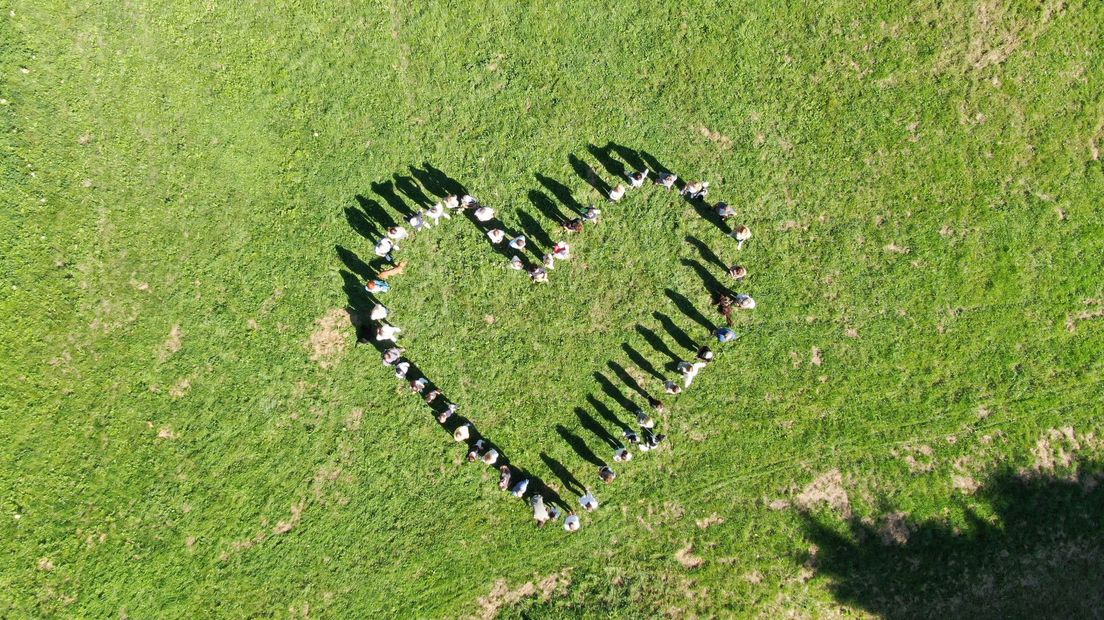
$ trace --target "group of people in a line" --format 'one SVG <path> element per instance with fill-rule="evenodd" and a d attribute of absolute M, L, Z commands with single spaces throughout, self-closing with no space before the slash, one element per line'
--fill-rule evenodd
<path fill-rule="evenodd" d="M 466 444 L 468 462 L 478 461 L 498 469 L 500 489 L 522 499 L 527 497 L 538 527 L 561 517 L 561 507 L 545 500 L 539 489 L 530 492 L 530 480 L 525 473 L 512 467 L 486 438 L 481 436 L 470 421 L 457 416 L 459 405 L 451 402 L 423 376 L 411 378 L 412 365 L 396 342 L 403 329 L 389 323 L 390 309 L 376 302 L 370 313 L 371 335 L 382 351 L 382 360 L 400 380 L 407 381 L 411 392 L 420 396 L 434 411 L 438 423 L 447 428 L 452 427 L 453 440 Z M 450 219 L 453 212 L 469 212 L 495 247 L 504 244 L 515 252 L 510 259 L 511 268 L 527 271 L 534 282 L 545 282 L 556 261 L 570 259 L 570 248 L 566 242 L 557 242 L 539 265 L 527 265 L 523 257 L 527 242 L 523 234 L 511 237 L 502 229 L 492 208 L 483 205 L 470 195 L 448 195 L 428 209 L 419 210 L 406 220 L 415 233 L 439 225 L 442 219 Z M 641 431 L 623 430 L 625 442 L 614 450 L 613 461 L 620 463 L 632 461 L 634 448 L 643 453 L 658 448 L 667 436 L 655 431 L 655 420 L 640 407 L 636 407 L 636 421 Z M 714 360 L 716 354 L 707 346 L 701 346 L 692 361 L 681 361 L 676 365 L 683 381 L 681 386 L 670 378 L 663 381 L 666 394 L 677 395 L 692 384 L 698 373 Z M 729 326 L 716 329 L 712 334 L 721 344 L 737 339 L 731 316 L 736 309 L 748 310 L 756 307 L 755 300 L 746 294 L 732 296 L 722 293 L 717 297 L 718 308 Z M 392 267 L 380 272 L 401 272 L 406 262 L 396 265 L 394 255 L 400 249 L 399 244 L 410 236 L 402 225 L 388 227 L 385 236 L 374 244 L 374 254 Z M 610 190 L 608 198 L 617 203 L 629 190 L 642 188 L 652 172 L 646 169 L 626 174 L 625 183 L 619 183 Z M 565 230 L 575 234 L 598 222 L 601 211 L 592 205 L 579 216 L 564 223 Z M 680 193 L 690 201 L 703 201 L 708 193 L 709 182 L 699 181 L 685 184 Z M 373 296 L 388 292 L 391 286 L 383 276 L 365 282 L 365 290 Z M 740 250 L 751 239 L 751 230 L 741 224 L 730 232 Z M 599 502 L 589 488 L 584 488 L 578 502 L 587 511 L 597 510 Z M 563 529 L 572 532 L 581 528 L 580 516 L 571 510 L 564 518 Z M 678 181 L 673 173 L 659 173 L 654 183 L 672 190 Z M 607 484 L 616 479 L 616 472 L 604 463 L 598 470 L 598 479 Z M 726 271 L 731 278 L 741 282 L 749 274 L 745 266 L 734 265 Z M 735 210 L 723 202 L 716 205 L 717 214 L 723 221 L 735 217 Z M 659 400 L 649 397 L 649 403 L 654 411 L 662 413 L 665 407 Z"/>

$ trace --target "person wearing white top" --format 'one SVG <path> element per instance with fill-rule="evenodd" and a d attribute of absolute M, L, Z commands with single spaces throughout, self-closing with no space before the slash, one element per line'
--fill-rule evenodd
<path fill-rule="evenodd" d="M 386 318 L 389 314 L 389 310 L 383 304 L 376 303 L 373 307 L 370 313 L 370 318 L 375 321 L 379 321 Z"/>
<path fill-rule="evenodd" d="M 564 529 L 569 532 L 573 532 L 580 529 L 580 520 L 577 514 L 572 513 L 565 518 Z"/>
<path fill-rule="evenodd" d="M 682 374 L 684 383 L 684 387 L 689 388 L 694 379 L 701 369 L 705 367 L 707 363 L 701 362 L 696 362 L 692 364 L 685 362 L 679 362 L 678 369 Z"/>
<path fill-rule="evenodd" d="M 511 492 L 515 497 L 522 497 L 525 493 L 527 489 L 529 483 L 529 479 L 523 479 L 514 485 Z"/>
<path fill-rule="evenodd" d="M 619 184 L 611 190 L 610 189 L 609 195 L 609 199 L 615 202 L 620 200 L 624 196 L 626 189 L 623 185 Z"/>
<path fill-rule="evenodd" d="M 515 255 L 510 258 L 510 268 L 517 270 L 521 270 L 525 268 L 524 262 L 519 256 Z"/>
<path fill-rule="evenodd" d="M 395 336 L 402 332 L 401 328 L 386 324 L 381 324 L 377 329 L 376 334 L 377 340 L 382 342 L 387 341 L 393 342 L 395 340 Z"/>
<path fill-rule="evenodd" d="M 580 503 L 585 510 L 591 511 L 596 510 L 598 506 L 598 502 L 594 496 L 588 490 L 586 494 L 580 497 Z"/>
<path fill-rule="evenodd" d="M 644 171 L 639 171 L 631 173 L 628 177 L 631 188 L 636 189 L 642 187 L 648 175 L 649 170 L 645 169 Z"/>
<path fill-rule="evenodd" d="M 454 195 L 449 195 L 444 198 L 444 207 L 448 209 L 453 210 L 460 208 L 460 200 Z"/>
<path fill-rule="evenodd" d="M 393 248 L 393 244 L 391 240 L 387 238 L 383 238 L 374 246 L 374 253 L 378 256 L 385 259 L 388 262 L 394 262 L 390 254 Z"/>
<path fill-rule="evenodd" d="M 632 453 L 626 448 L 623 447 L 616 450 L 613 457 L 615 461 L 620 462 L 626 462 L 632 459 Z"/>
<path fill-rule="evenodd" d="M 752 238 L 752 233 L 749 227 L 745 225 L 738 225 L 730 234 L 730 236 L 738 241 L 737 248 L 738 250 L 742 250 L 743 245 Z"/>
<path fill-rule="evenodd" d="M 557 259 L 562 260 L 568 260 L 570 257 L 570 246 L 565 242 L 562 241 L 555 244 L 552 251 L 552 256 Z"/>
<path fill-rule="evenodd" d="M 537 522 L 538 527 L 543 527 L 546 522 L 551 518 L 546 506 L 541 495 L 533 495 L 530 502 L 534 512 L 534 518 Z"/>
<path fill-rule="evenodd" d="M 744 294 L 740 294 L 736 296 L 735 301 L 737 305 L 740 309 L 753 309 L 756 307 L 756 303 L 754 299 L 749 295 Z"/>
<path fill-rule="evenodd" d="M 470 437 L 470 433 L 471 423 L 466 423 L 459 427 L 454 431 L 453 435 L 455 441 L 459 442 L 466 441 Z"/>
<path fill-rule="evenodd" d="M 382 360 L 385 365 L 390 366 L 395 364 L 400 358 L 403 351 L 401 348 L 393 347 L 385 351 L 382 355 Z"/>
<path fill-rule="evenodd" d="M 438 202 L 427 211 L 426 215 L 433 220 L 434 225 L 439 224 L 439 220 L 443 217 L 450 220 L 451 216 L 445 210 L 442 204 Z"/>
<path fill-rule="evenodd" d="M 669 173 L 662 173 L 656 178 L 656 183 L 669 190 L 673 188 L 675 184 L 677 179 L 676 175 Z"/>
<path fill-rule="evenodd" d="M 488 465 L 494 465 L 497 461 L 499 455 L 498 451 L 492 448 L 483 454 L 481 458 L 484 463 Z"/>
<path fill-rule="evenodd" d="M 388 238 L 396 242 L 403 239 L 407 238 L 409 234 L 406 229 L 400 226 L 389 227 L 387 234 Z"/>
<path fill-rule="evenodd" d="M 409 362 L 403 361 L 396 364 L 395 369 L 395 373 L 396 377 L 400 379 L 404 379 L 409 371 L 410 367 L 411 366 Z"/>
<path fill-rule="evenodd" d="M 429 224 L 425 220 L 423 211 L 420 210 L 408 219 L 408 224 L 417 232 L 429 228 Z"/>
<path fill-rule="evenodd" d="M 479 203 L 473 196 L 469 195 L 463 195 L 460 200 L 462 207 L 467 208 Z"/>
<path fill-rule="evenodd" d="M 492 208 L 481 206 L 475 210 L 474 214 L 476 219 L 481 222 L 486 222 L 494 218 L 495 212 Z"/>
<path fill-rule="evenodd" d="M 521 251 L 525 249 L 526 244 L 526 240 L 523 235 L 519 235 L 511 240 L 508 245 L 514 250 Z"/>
<path fill-rule="evenodd" d="M 505 239 L 505 233 L 502 229 L 495 228 L 486 232 L 487 235 L 493 244 L 496 245 L 500 244 Z"/>

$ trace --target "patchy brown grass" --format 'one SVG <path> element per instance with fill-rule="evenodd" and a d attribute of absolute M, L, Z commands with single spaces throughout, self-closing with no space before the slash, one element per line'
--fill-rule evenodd
<path fill-rule="evenodd" d="M 907 520 L 907 514 L 902 512 L 895 512 L 886 516 L 879 532 L 882 543 L 887 546 L 902 546 L 908 543 L 912 530 Z"/>
<path fill-rule="evenodd" d="M 714 513 L 709 516 L 698 520 L 696 522 L 697 527 L 701 529 L 706 529 L 714 525 L 718 525 L 724 523 L 725 519 L 716 513 Z"/>
<path fill-rule="evenodd" d="M 483 620 L 491 620 L 497 616 L 503 608 L 511 606 L 526 598 L 539 597 L 541 601 L 548 600 L 554 595 L 564 593 L 570 584 L 570 567 L 557 573 L 553 573 L 543 578 L 535 577 L 536 582 L 528 581 L 514 588 L 510 588 L 505 579 L 500 579 L 495 581 L 489 594 L 478 599 L 481 610 L 477 617 Z"/>
<path fill-rule="evenodd" d="M 180 351 L 182 347 L 183 330 L 179 324 L 173 326 L 167 339 L 163 343 L 159 355 L 159 359 L 163 361 Z"/>
<path fill-rule="evenodd" d="M 688 543 L 687 545 L 678 551 L 675 555 L 676 560 L 685 568 L 689 570 L 700 568 L 704 563 L 704 559 L 693 554 L 693 547 L 692 543 Z"/>
<path fill-rule="evenodd" d="M 1104 317 L 1104 302 L 1100 299 L 1087 299 L 1083 302 L 1087 309 L 1080 312 L 1068 314 L 1066 322 L 1066 329 L 1071 333 L 1075 332 L 1080 322 Z"/>
<path fill-rule="evenodd" d="M 706 138 L 724 150 L 730 149 L 733 145 L 733 140 L 729 137 L 717 131 L 713 131 L 703 125 L 698 127 L 699 134 Z"/>
<path fill-rule="evenodd" d="M 822 504 L 827 504 L 844 519 L 849 519 L 852 515 L 852 510 L 848 495 L 843 486 L 842 475 L 838 469 L 833 469 L 823 474 L 811 483 L 798 495 L 794 499 L 794 504 L 803 510 L 811 510 Z"/>
<path fill-rule="evenodd" d="M 347 346 L 347 338 L 348 314 L 343 309 L 332 309 L 315 321 L 315 328 L 309 339 L 310 359 L 316 362 L 323 368 L 331 368 L 339 361 Z"/>

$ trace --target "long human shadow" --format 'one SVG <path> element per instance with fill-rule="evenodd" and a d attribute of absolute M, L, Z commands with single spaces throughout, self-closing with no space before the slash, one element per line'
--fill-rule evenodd
<path fill-rule="evenodd" d="M 422 189 L 413 177 L 396 174 L 393 176 L 395 188 L 403 194 L 416 205 L 421 208 L 427 208 L 431 206 L 433 202 Z"/>
<path fill-rule="evenodd" d="M 726 272 L 729 268 L 719 256 L 704 242 L 698 238 L 692 235 L 685 236 L 685 241 L 696 249 L 705 261 L 720 269 L 722 272 Z"/>
<path fill-rule="evenodd" d="M 633 171 L 642 171 L 648 167 L 638 151 L 623 145 L 612 142 L 607 143 L 607 150 L 616 152 Z"/>
<path fill-rule="evenodd" d="M 570 165 L 575 173 L 603 196 L 608 196 L 612 188 L 599 174 L 594 168 L 573 154 L 569 154 L 568 158 Z"/>
<path fill-rule="evenodd" d="M 577 214 L 582 214 L 584 210 L 583 206 L 574 196 L 570 188 L 556 180 L 539 173 L 534 174 L 538 182 L 562 204 L 568 211 Z"/>
<path fill-rule="evenodd" d="M 665 331 L 681 346 L 695 352 L 698 348 L 697 342 L 683 330 L 667 315 L 658 311 L 653 313 L 653 317 L 658 320 Z"/>
<path fill-rule="evenodd" d="M 556 459 L 547 455 L 545 452 L 541 452 L 540 457 L 544 463 L 560 481 L 567 491 L 578 496 L 582 496 L 585 492 L 585 487 L 567 468 L 563 463 Z"/>
<path fill-rule="evenodd" d="M 532 216 L 528 213 L 519 209 L 517 213 L 522 232 L 532 243 L 528 245 L 538 258 L 541 258 L 544 251 L 550 252 L 554 244 L 550 236 Z"/>
<path fill-rule="evenodd" d="M 422 167 L 418 168 L 414 166 L 409 167 L 410 174 L 430 193 L 438 198 L 442 198 L 448 195 L 462 196 L 470 193 L 462 183 L 427 162 L 423 162 Z"/>
<path fill-rule="evenodd" d="M 622 350 L 626 353 L 630 361 L 642 370 L 658 380 L 662 381 L 667 380 L 665 376 L 645 357 L 638 350 L 628 343 L 623 343 L 621 346 Z"/>
<path fill-rule="evenodd" d="M 370 221 L 362 210 L 351 207 L 344 207 L 344 212 L 346 220 L 352 229 L 358 234 L 366 239 L 377 240 L 384 236 L 385 231 L 378 228 L 376 222 Z"/>
<path fill-rule="evenodd" d="M 587 403 L 605 420 L 623 431 L 631 430 L 631 427 L 621 420 L 606 404 L 599 400 L 592 394 L 588 394 L 587 399 Z"/>
<path fill-rule="evenodd" d="M 635 329 L 653 349 L 669 358 L 669 362 L 666 366 L 667 370 L 671 370 L 683 359 L 669 347 L 659 334 L 652 329 L 637 323 Z"/>
<path fill-rule="evenodd" d="M 558 207 L 550 197 L 542 192 L 537 190 L 530 190 L 528 193 L 528 199 L 543 215 L 554 222 L 558 225 L 563 226 L 569 219 Z"/>
<path fill-rule="evenodd" d="M 683 199 L 692 206 L 697 214 L 703 219 L 717 227 L 724 235 L 729 235 L 732 231 L 728 224 L 723 220 L 717 212 L 715 204 L 710 204 L 705 200 L 692 198 L 684 195 Z"/>
<path fill-rule="evenodd" d="M 735 297 L 736 293 L 713 275 L 705 265 L 693 259 L 681 259 L 681 264 L 692 268 L 702 281 L 704 287 L 712 296 L 716 297 L 720 295 L 725 295 L 731 297 Z"/>
<path fill-rule="evenodd" d="M 626 411 L 634 415 L 640 407 L 636 404 L 630 398 L 626 397 L 619 387 L 615 384 L 603 373 L 597 372 L 593 375 L 601 388 L 603 393 L 616 402 Z"/>
<path fill-rule="evenodd" d="M 640 150 L 639 154 L 646 167 L 651 170 L 658 176 L 660 174 L 673 174 L 672 170 L 662 163 L 652 154 L 644 150 Z M 678 177 L 675 184 L 675 188 L 679 190 L 685 187 L 685 182 L 680 175 L 675 175 Z"/>
<path fill-rule="evenodd" d="M 377 275 L 377 270 L 361 259 L 355 253 L 340 245 L 335 245 L 335 251 L 346 267 L 363 281 L 374 279 Z M 359 286 L 363 291 L 363 285 Z"/>
<path fill-rule="evenodd" d="M 575 411 L 582 427 L 592 433 L 611 448 L 616 449 L 621 446 L 619 441 L 597 420 L 584 409 L 576 406 Z"/>
<path fill-rule="evenodd" d="M 612 147 L 608 144 L 604 147 L 599 147 L 590 143 L 587 148 L 588 152 L 604 167 L 609 174 L 620 182 L 626 179 L 628 171 L 624 163 L 612 157 L 611 153 Z"/>
<path fill-rule="evenodd" d="M 683 314 L 703 328 L 707 333 L 711 333 L 716 329 L 716 325 L 697 309 L 691 301 L 680 293 L 669 288 L 665 290 L 665 294 L 678 308 Z"/>
<path fill-rule="evenodd" d="M 597 467 L 605 466 L 606 462 L 595 454 L 586 443 L 584 439 L 575 434 L 559 423 L 556 427 L 557 433 L 571 446 L 579 457 Z"/>
<path fill-rule="evenodd" d="M 395 187 L 394 182 L 389 180 L 389 181 L 371 183 L 370 188 L 386 202 L 389 207 L 401 215 L 404 219 L 408 218 L 414 214 L 414 210 L 408 206 L 398 194 Z"/>
<path fill-rule="evenodd" d="M 885 618 L 1099 618 L 1104 616 L 1104 487 L 1095 484 L 1104 463 L 1084 459 L 1073 462 L 1073 478 L 1026 473 L 1010 466 L 990 476 L 970 500 L 960 500 L 968 525 L 961 527 L 940 518 L 888 528 L 877 520 L 853 518 L 843 527 L 832 517 L 801 514 L 807 538 L 817 546 L 816 566 L 818 573 L 828 578 L 829 588 L 839 602 Z"/>
<path fill-rule="evenodd" d="M 608 367 L 625 385 L 647 401 L 650 402 L 654 400 L 650 393 L 644 388 L 639 383 L 622 365 L 614 361 L 609 361 L 607 364 Z"/>

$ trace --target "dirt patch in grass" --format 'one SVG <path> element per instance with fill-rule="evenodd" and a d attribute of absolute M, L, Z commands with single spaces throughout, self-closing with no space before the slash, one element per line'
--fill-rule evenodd
<path fill-rule="evenodd" d="M 1066 329 L 1071 333 L 1075 332 L 1080 322 L 1093 319 L 1104 317 L 1104 302 L 1099 299 L 1088 299 L 1083 302 L 1087 307 L 1087 309 L 1076 313 L 1072 313 L 1067 316 Z"/>
<path fill-rule="evenodd" d="M 477 617 L 486 620 L 490 620 L 498 616 L 502 608 L 511 606 L 526 598 L 538 597 L 543 601 L 549 600 L 553 595 L 564 593 L 570 584 L 570 569 L 565 569 L 557 573 L 553 573 L 543 578 L 536 576 L 533 581 L 528 581 L 514 588 L 510 588 L 505 579 L 500 579 L 495 581 L 489 594 L 478 599 L 481 610 Z"/>
<path fill-rule="evenodd" d="M 701 135 L 717 145 L 722 149 L 727 150 L 733 146 L 733 140 L 729 137 L 717 131 L 711 130 L 703 125 L 703 126 L 698 127 L 698 131 Z"/>
<path fill-rule="evenodd" d="M 709 516 L 698 520 L 696 522 L 697 527 L 701 529 L 706 529 L 714 525 L 718 525 L 724 523 L 725 519 L 716 513 L 714 513 Z"/>
<path fill-rule="evenodd" d="M 345 430 L 352 432 L 359 430 L 361 426 L 364 410 L 360 408 L 355 408 L 346 417 L 344 425 Z"/>
<path fill-rule="evenodd" d="M 178 438 L 179 436 L 171 427 L 166 425 L 161 427 L 158 431 L 157 436 L 159 439 L 174 440 Z"/>
<path fill-rule="evenodd" d="M 825 503 L 846 520 L 852 516 L 852 510 L 847 492 L 843 486 L 842 475 L 838 469 L 833 469 L 823 474 L 807 486 L 794 500 L 794 504 L 799 508 L 806 511 L 811 510 Z"/>
<path fill-rule="evenodd" d="M 901 254 L 907 254 L 912 250 L 906 246 L 902 246 L 895 243 L 889 243 L 883 248 L 887 252 Z"/>
<path fill-rule="evenodd" d="M 811 353 L 811 363 L 816 366 L 822 365 L 823 361 L 823 351 L 818 347 L 813 347 Z"/>
<path fill-rule="evenodd" d="M 343 309 L 332 309 L 315 321 L 315 328 L 309 339 L 310 359 L 316 362 L 323 368 L 331 368 L 339 361 L 347 346 L 347 338 L 348 314 Z"/>
<path fill-rule="evenodd" d="M 180 325 L 174 325 L 171 329 L 168 337 L 163 343 L 159 354 L 159 358 L 162 362 L 181 350 L 182 346 L 183 331 Z"/>
<path fill-rule="evenodd" d="M 177 381 L 169 390 L 169 395 L 175 399 L 181 398 L 186 395 L 187 391 L 191 388 L 190 378 L 184 377 Z"/>
<path fill-rule="evenodd" d="M 704 559 L 693 554 L 693 545 L 689 542 L 687 545 L 678 551 L 675 555 L 676 560 L 685 568 L 689 570 L 700 568 L 704 563 Z"/>

